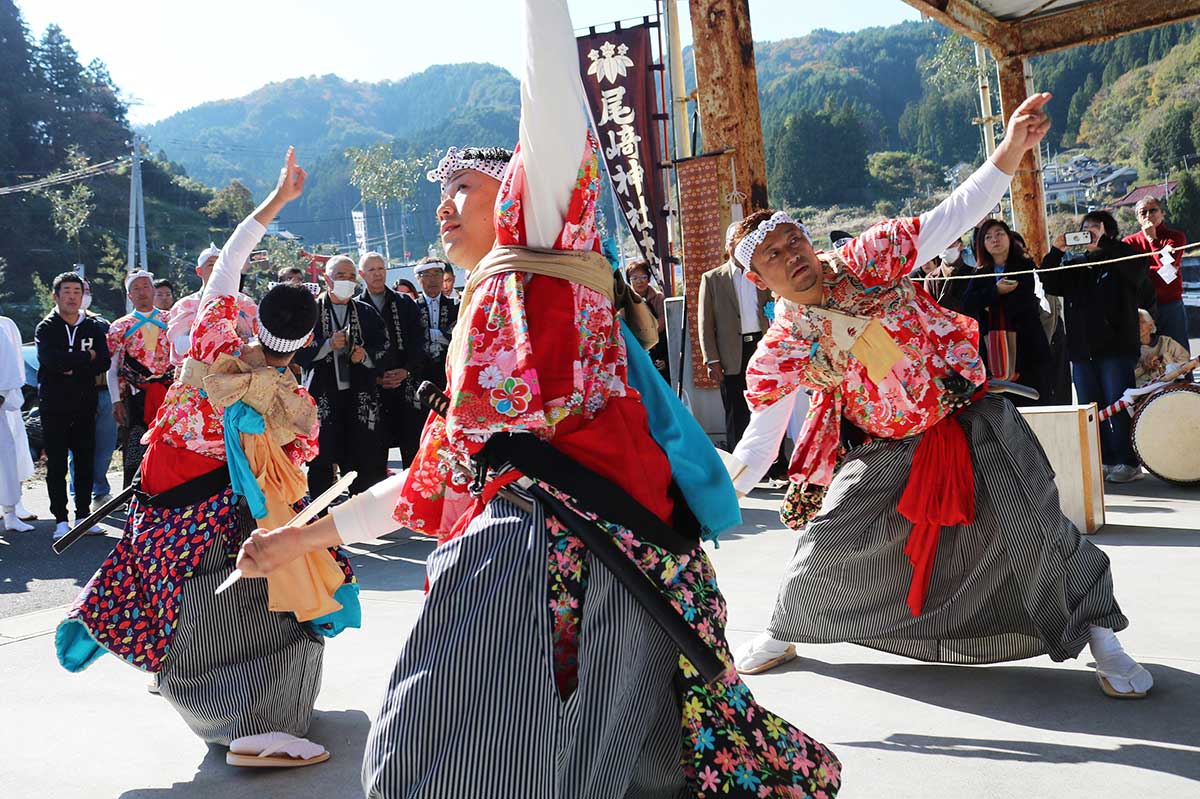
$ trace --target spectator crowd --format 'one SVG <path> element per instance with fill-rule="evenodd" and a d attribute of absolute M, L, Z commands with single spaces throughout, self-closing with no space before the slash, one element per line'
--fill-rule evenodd
<path fill-rule="evenodd" d="M 220 250 L 212 245 L 199 254 L 195 267 L 202 289 L 177 300 L 175 285 L 142 270 L 126 277 L 125 290 L 131 312 L 111 322 L 90 309 L 90 284 L 74 271 L 57 275 L 52 285 L 54 308 L 36 327 L 38 413 L 46 462 L 46 481 L 58 539 L 83 520 L 118 492 L 108 481 L 108 468 L 119 445 L 122 454 L 124 488 L 137 480 L 147 432 L 170 383 L 189 369 L 192 324 Z M 402 278 L 388 287 L 385 256 L 369 251 L 356 262 L 342 255 L 327 260 L 322 283 L 306 283 L 306 272 L 296 267 L 280 269 L 276 281 L 306 285 L 318 299 L 319 316 L 310 343 L 299 352 L 292 367 L 300 384 L 314 396 L 320 421 L 319 455 L 310 463 L 309 482 L 315 496 L 348 471 L 358 472 L 352 494 L 379 481 L 388 473 L 388 448 L 399 447 L 405 465 L 415 456 L 426 415 L 416 394 L 422 380 L 445 386 L 445 358 L 459 309 L 453 267 L 442 261 L 426 257 L 413 269 L 421 288 Z M 0 387 L 0 409 L 5 435 L 0 436 L 0 460 L 12 467 L 0 475 L 0 510 L 6 530 L 25 530 L 32 515 L 21 505 L 20 483 L 32 475 L 10 451 L 29 452 L 22 415 L 24 374 L 20 338 L 10 320 L 0 316 L 0 326 L 7 334 L 0 339 L 0 364 L 9 386 Z M 242 293 L 238 299 L 237 335 L 247 342 L 259 334 L 256 300 Z"/>
<path fill-rule="evenodd" d="M 1084 214 L 1070 245 L 1065 231 L 1058 233 L 1043 261 L 1035 264 L 1021 235 L 999 219 L 982 219 L 973 234 L 914 268 L 912 278 L 940 304 L 978 322 L 981 350 L 991 379 L 1016 382 L 1035 390 L 1038 399 L 1015 397 L 1017 404 L 1114 403 L 1131 387 L 1149 384 L 1190 357 L 1183 282 L 1176 266 L 1158 255 L 1165 245 L 1184 246 L 1186 237 L 1166 225 L 1161 202 L 1148 196 L 1135 208 L 1140 229 L 1122 238 L 1115 218 L 1105 210 Z M 310 466 L 309 483 L 315 496 L 348 471 L 358 472 L 352 494 L 387 476 L 389 448 L 398 447 L 405 465 L 415 456 L 426 415 L 416 393 L 422 380 L 445 386 L 445 359 L 459 311 L 454 269 L 443 261 L 425 257 L 413 269 L 417 284 L 403 278 L 388 287 L 385 256 L 369 251 L 356 262 L 340 255 L 326 261 L 323 283 L 305 283 L 306 272 L 293 266 L 278 271 L 277 281 L 306 285 L 318 297 L 319 316 L 310 343 L 298 353 L 292 368 L 318 405 L 321 450 Z M 147 272 L 130 273 L 124 286 L 132 312 L 111 323 L 90 310 L 90 284 L 76 273 L 63 273 L 53 281 L 54 310 L 37 326 L 39 404 L 51 507 L 58 537 L 68 532 L 71 501 L 77 523 L 114 495 L 106 473 L 119 442 L 126 486 L 136 479 L 146 433 L 167 385 L 187 366 L 191 324 L 220 250 L 210 245 L 196 260 L 202 290 L 177 299 L 174 285 Z M 725 447 L 732 451 L 749 423 L 744 369 L 770 322 L 774 297 L 750 283 L 732 258 L 702 276 L 697 310 L 701 352 L 709 378 L 720 389 L 725 415 Z M 1119 412 L 1100 424 L 1102 457 L 1107 480 L 1126 483 L 1142 474 L 1129 439 L 1130 415 Z M 626 281 L 656 317 L 661 341 L 649 355 L 664 378 L 668 380 L 663 292 L 654 286 L 649 265 L 640 260 L 625 267 Z M 0 509 L 8 529 L 24 529 L 17 472 L 0 478 Z M 258 332 L 256 301 L 243 293 L 239 298 L 238 333 L 247 342 Z M 20 450 L 26 446 L 19 422 L 6 426 L 0 445 Z M 0 409 L 19 421 L 20 395 L 8 386 Z M 19 364 L 20 352 L 9 353 L 11 335 L 0 342 L 6 358 Z M 791 429 L 793 440 L 807 406 L 799 402 Z M 781 478 L 787 466 L 782 450 L 772 476 Z M 7 464 L 19 462 L 3 452 Z"/>

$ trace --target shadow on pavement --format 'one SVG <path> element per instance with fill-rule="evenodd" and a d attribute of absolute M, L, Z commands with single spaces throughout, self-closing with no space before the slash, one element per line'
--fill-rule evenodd
<path fill-rule="evenodd" d="M 1131 526 L 1129 525 L 1107 524 L 1097 533 L 1088 537 L 1091 542 L 1103 547 L 1114 546 L 1159 547 L 1200 547 L 1200 531 L 1193 529 Z"/>
<path fill-rule="evenodd" d="M 52 550 L 54 521 L 43 519 L 32 522 L 36 529 L 29 532 L 0 532 L 0 570 L 5 576 L 0 582 L 0 594 L 28 592 L 31 581 L 70 580 L 71 589 L 59 591 L 61 595 L 41 603 L 45 607 L 72 601 L 78 591 L 91 577 L 118 541 L 120 530 L 106 524 L 104 528 L 109 535 L 83 537 L 61 555 L 55 555 Z"/>
<path fill-rule="evenodd" d="M 1076 669 L 1008 665 L 960 666 L 937 664 L 845 664 L 827 663 L 802 656 L 778 671 L 782 676 L 791 671 L 806 671 L 911 699 L 916 702 L 1037 729 L 1138 740 L 1193 747 L 1198 745 L 1195 720 L 1200 714 L 1200 674 L 1150 662 L 1144 663 L 1156 680 L 1149 698 L 1139 701 L 1118 701 L 1104 696 L 1098 686 L 1085 650 Z M 1195 751 L 1186 754 L 1192 761 L 1192 774 L 1200 767 L 1200 756 Z M 1157 769 L 1151 757 L 1144 762 L 1130 762 L 1140 767 Z M 1050 745 L 1028 743 L 1029 747 L 1048 747 L 1045 756 L 1051 757 Z M 1169 751 L 1154 747 L 1142 747 L 1154 751 Z M 1108 750 L 1097 750 L 1107 759 Z M 1063 753 L 1076 748 L 1067 746 Z"/>
<path fill-rule="evenodd" d="M 426 574 L 426 560 L 435 547 L 436 541 L 431 538 L 402 530 L 389 534 L 380 545 L 354 545 L 355 553 L 351 554 L 351 562 L 363 590 L 395 591 L 424 589 Z"/>
<path fill-rule="evenodd" d="M 1200 756 L 1195 751 L 1142 744 L 1125 744 L 1110 748 L 1099 748 L 1042 742 L 959 738 L 898 733 L 882 741 L 842 742 L 841 747 L 856 747 L 909 754 L 924 754 L 1025 763 L 1104 763 L 1109 765 L 1128 766 L 1176 775 L 1193 780 L 1200 780 Z"/>
<path fill-rule="evenodd" d="M 133 789 L 120 794 L 119 799 L 191 799 L 261 799 L 265 796 L 361 796 L 360 766 L 370 722 L 366 714 L 359 710 L 317 711 L 308 736 L 327 747 L 332 757 L 324 763 L 298 769 L 257 769 L 232 767 L 225 763 L 226 746 L 210 745 L 191 782 L 173 784 L 170 788 Z"/>

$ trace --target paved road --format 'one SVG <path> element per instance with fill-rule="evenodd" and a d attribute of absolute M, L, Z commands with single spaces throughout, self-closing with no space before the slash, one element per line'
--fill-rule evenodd
<path fill-rule="evenodd" d="M 1147 479 L 1108 492 L 1108 526 L 1094 539 L 1112 558 L 1118 596 L 1133 625 L 1122 637 L 1128 649 L 1151 668 L 1158 682 L 1150 700 L 1119 703 L 1102 696 L 1084 659 L 1059 665 L 1043 658 L 998 666 L 962 667 L 919 664 L 851 645 L 801 646 L 802 658 L 783 669 L 748 679 L 759 700 L 834 748 L 845 764 L 843 799 L 1082 797 L 1089 799 L 1200 796 L 1200 536 L 1200 493 Z M 324 685 L 311 735 L 333 751 L 331 762 L 298 772 L 250 773 L 225 767 L 222 751 L 197 741 L 163 700 L 144 692 L 144 675 L 107 657 L 80 675 L 65 674 L 54 661 L 52 630 L 68 600 L 104 553 L 106 542 L 85 540 L 67 560 L 47 554 L 48 531 L 33 534 L 5 536 L 0 551 L 5 618 L 0 625 L 0 797 L 163 799 L 291 799 L 297 796 L 358 797 L 358 766 L 365 736 L 395 656 L 420 607 L 426 541 L 401 534 L 357 548 L 354 561 L 364 588 L 365 629 L 347 633 L 327 646 Z M 730 637 L 735 646 L 761 629 L 770 614 L 779 575 L 790 554 L 795 537 L 780 526 L 774 510 L 781 495 L 759 491 L 744 501 L 746 523 L 712 553 L 730 608 Z M 518 797 L 481 777 L 481 797 Z M 487 664 L 480 663 L 478 679 L 487 680 Z M 13 616 L 16 608 L 42 610 Z"/>

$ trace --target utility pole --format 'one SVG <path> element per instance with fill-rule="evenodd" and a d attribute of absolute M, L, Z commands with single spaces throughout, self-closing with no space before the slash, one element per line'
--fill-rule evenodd
<path fill-rule="evenodd" d="M 385 205 L 383 201 L 378 204 L 383 234 L 384 253 L 386 262 L 390 265 L 391 261 L 390 256 L 390 249 L 384 209 Z"/>
<path fill-rule="evenodd" d="M 141 150 L 142 140 L 139 134 L 135 134 L 132 143 L 128 237 L 127 252 L 127 271 L 131 273 L 140 269 L 148 269 L 148 263 L 144 203 L 141 168 Z"/>

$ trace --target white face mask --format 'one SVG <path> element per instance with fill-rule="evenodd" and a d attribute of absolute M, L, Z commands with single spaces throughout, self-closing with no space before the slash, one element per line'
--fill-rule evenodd
<path fill-rule="evenodd" d="M 961 251 L 958 247 L 951 247 L 943 251 L 940 257 L 944 264 L 952 264 L 957 261 Z"/>
<path fill-rule="evenodd" d="M 80 308 L 81 311 L 85 311 L 89 308 L 91 304 L 92 298 L 90 294 L 84 294 L 81 301 Z"/>
<path fill-rule="evenodd" d="M 340 300 L 346 300 L 352 297 L 357 287 L 357 282 L 352 280 L 335 280 L 333 284 L 332 294 Z"/>

